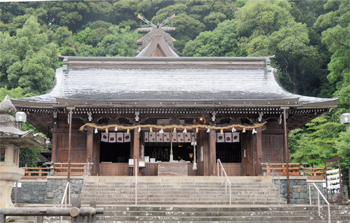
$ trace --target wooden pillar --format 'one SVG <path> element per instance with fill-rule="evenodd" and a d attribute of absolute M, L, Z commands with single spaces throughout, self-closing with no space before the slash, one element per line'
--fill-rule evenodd
<path fill-rule="evenodd" d="M 209 137 L 209 145 L 210 143 L 209 150 L 209 176 L 215 176 L 217 175 L 216 166 L 216 131 L 214 130 L 210 130 Z"/>
<path fill-rule="evenodd" d="M 92 171 L 91 175 L 98 175 L 99 173 L 100 154 L 100 135 L 98 132 L 97 134 L 93 134 L 92 138 L 92 159 L 91 161 L 93 162 Z"/>
<path fill-rule="evenodd" d="M 133 159 L 139 159 L 139 155 L 141 153 L 139 152 L 140 148 L 140 135 L 138 131 L 136 130 L 134 130 L 133 145 Z"/>
<path fill-rule="evenodd" d="M 86 156 L 87 156 L 86 158 L 87 162 L 92 162 L 93 156 L 93 127 L 87 127 L 87 142 L 86 149 L 87 151 Z"/>
<path fill-rule="evenodd" d="M 290 204 L 290 190 L 289 173 L 289 156 L 288 139 L 287 121 L 287 110 L 290 108 L 286 107 L 282 107 L 281 109 L 283 109 L 283 119 L 284 137 L 284 142 L 285 160 L 286 164 L 287 178 L 287 203 Z"/>
<path fill-rule="evenodd" d="M 209 155 L 208 146 L 208 140 L 207 133 L 204 131 L 206 130 L 199 130 L 198 134 L 197 135 L 197 145 L 198 145 L 196 149 L 197 155 L 197 175 L 200 176 L 208 176 L 208 159 Z"/>
<path fill-rule="evenodd" d="M 256 131 L 257 131 L 256 136 L 256 150 L 255 167 L 255 175 L 258 176 L 262 176 L 261 159 L 262 161 L 262 130 L 261 128 L 257 128 Z"/>
<path fill-rule="evenodd" d="M 58 119 L 56 118 L 54 118 L 54 122 L 53 127 L 51 130 L 52 136 L 52 148 L 51 161 L 56 162 L 57 162 L 57 156 L 58 140 L 57 132 L 58 126 Z"/>
<path fill-rule="evenodd" d="M 241 137 L 242 153 L 241 174 L 243 176 L 252 176 L 254 171 L 253 166 L 253 140 L 252 136 L 251 131 L 247 131 L 246 133 L 241 133 Z"/>
<path fill-rule="evenodd" d="M 139 164 L 138 161 L 140 157 L 140 134 L 136 129 L 132 132 L 134 132 L 133 143 L 133 158 L 137 164 L 138 165 L 133 165 L 136 167 L 138 167 L 133 169 L 135 169 L 134 175 L 138 175 L 138 169 Z M 136 161 L 137 158 L 137 163 Z"/>

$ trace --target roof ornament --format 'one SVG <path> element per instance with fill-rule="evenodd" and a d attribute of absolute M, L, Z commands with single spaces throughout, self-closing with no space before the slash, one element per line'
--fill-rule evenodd
<path fill-rule="evenodd" d="M 139 33 L 146 33 L 146 35 L 141 38 L 136 43 L 141 46 L 140 52 L 138 53 L 137 57 L 177 57 L 179 56 L 175 53 L 175 49 L 172 42 L 177 41 L 167 33 L 170 32 L 174 32 L 175 28 L 172 23 L 171 27 L 164 27 L 167 23 L 171 21 L 175 18 L 175 14 L 174 14 L 168 18 L 161 23 L 156 25 L 140 15 L 137 15 L 140 20 L 140 27 L 138 30 Z M 151 27 L 142 28 L 142 21 L 149 25 Z"/>

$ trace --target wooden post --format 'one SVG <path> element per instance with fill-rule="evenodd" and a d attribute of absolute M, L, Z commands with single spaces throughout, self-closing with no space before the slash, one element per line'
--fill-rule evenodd
<path fill-rule="evenodd" d="M 256 137 L 256 146 L 257 150 L 256 155 L 256 159 L 255 174 L 258 176 L 262 176 L 261 159 L 262 161 L 262 128 L 260 127 L 255 130 L 257 130 Z"/>
<path fill-rule="evenodd" d="M 94 162 L 92 161 L 93 155 L 93 128 L 91 127 L 87 127 L 87 143 L 86 147 L 87 151 L 87 161 L 90 162 Z"/>
<path fill-rule="evenodd" d="M 51 128 L 52 138 L 52 148 L 51 161 L 56 162 L 57 162 L 57 156 L 58 140 L 57 132 L 58 126 L 58 118 L 57 113 L 54 113 L 53 126 L 52 130 Z"/>
<path fill-rule="evenodd" d="M 286 164 L 287 180 L 287 203 L 290 204 L 290 194 L 289 169 L 289 154 L 288 141 L 287 124 L 287 111 L 288 107 L 283 107 L 280 109 L 283 109 L 283 125 L 284 131 L 284 142 L 285 160 Z"/>
<path fill-rule="evenodd" d="M 70 174 L 71 158 L 71 139 L 72 123 L 72 110 L 75 108 L 70 107 L 66 109 L 69 109 L 69 142 L 68 159 L 68 167 L 67 172 L 68 170 L 67 182 L 70 182 Z M 69 194 L 70 194 L 69 188 L 68 187 L 67 194 L 67 200 L 68 202 L 66 203 L 70 204 L 70 198 Z"/>
<path fill-rule="evenodd" d="M 210 130 L 209 137 L 209 142 L 210 146 L 209 147 L 209 175 L 211 176 L 215 176 L 217 175 L 216 170 L 216 131 L 214 130 Z"/>
<path fill-rule="evenodd" d="M 134 131 L 133 144 L 133 156 L 134 162 L 138 162 L 139 158 L 140 140 L 139 142 L 140 135 L 136 128 Z M 138 175 L 138 168 L 134 168 L 135 174 Z M 134 167 L 136 167 L 136 163 L 134 163 Z"/>
<path fill-rule="evenodd" d="M 92 160 L 93 164 L 92 169 L 92 175 L 97 175 L 99 174 L 99 170 L 100 154 L 100 135 L 98 134 L 93 134 L 93 145 Z"/>
<path fill-rule="evenodd" d="M 51 161 L 56 162 L 57 162 L 57 143 L 58 145 L 57 139 L 58 141 L 57 133 L 57 129 L 53 129 L 52 132 L 52 148 Z"/>

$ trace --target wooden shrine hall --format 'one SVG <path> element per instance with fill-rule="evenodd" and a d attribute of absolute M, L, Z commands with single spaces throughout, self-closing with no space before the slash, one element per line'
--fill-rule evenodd
<path fill-rule="evenodd" d="M 217 57 L 194 58 L 178 57 L 169 43 L 171 39 L 164 27 L 156 26 L 149 29 L 148 37 L 140 40 L 143 49 L 137 57 L 63 57 L 63 67 L 57 69 L 55 86 L 49 93 L 33 97 L 11 100 L 17 109 L 26 112 L 28 121 L 52 140 L 52 162 L 68 162 L 69 140 L 71 134 L 71 162 L 84 163 L 88 161 L 93 163 L 92 175 L 107 176 L 128 175 L 129 159 L 137 159 L 145 162 L 147 176 L 168 175 L 210 176 L 216 174 L 216 163 L 219 158 L 229 176 L 253 176 L 262 174 L 261 162 L 282 163 L 288 161 L 288 144 L 286 135 L 289 131 L 302 125 L 332 108 L 336 107 L 337 99 L 327 99 L 303 96 L 289 93 L 279 85 L 277 70 L 270 66 L 271 57 Z M 166 165 L 172 165 L 177 170 L 167 172 Z"/>

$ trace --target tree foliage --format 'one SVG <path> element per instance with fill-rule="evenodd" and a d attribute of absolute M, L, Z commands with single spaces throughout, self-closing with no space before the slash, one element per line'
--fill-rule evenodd
<path fill-rule="evenodd" d="M 219 56 L 245 56 L 245 52 L 240 48 L 238 47 L 238 43 L 237 39 L 238 39 L 235 22 L 232 20 L 226 20 L 218 25 L 218 27 L 212 31 L 206 31 L 199 34 L 194 40 L 187 43 L 183 52 L 184 56 L 204 57 Z"/>
<path fill-rule="evenodd" d="M 40 26 L 34 17 L 30 17 L 25 23 L 24 26 L 16 31 L 16 35 L 12 36 L 7 32 L 4 33 L 0 32 L 0 58 L 1 74 L 0 72 L 1 87 L 7 86 L 10 88 L 15 88 L 19 86 L 23 89 L 25 93 L 30 93 L 37 94 L 44 93 L 51 89 L 53 82 L 58 59 L 57 56 L 57 48 L 56 44 L 48 42 L 47 34 L 40 31 Z"/>
<path fill-rule="evenodd" d="M 324 28 L 328 28 L 322 32 L 322 42 L 327 45 L 329 51 L 333 53 L 330 63 L 328 64 L 328 68 L 330 72 L 327 77 L 331 83 L 336 83 L 337 92 L 335 92 L 335 96 L 340 98 L 339 105 L 343 107 L 350 108 L 350 2 L 346 0 L 338 1 L 330 0 L 325 4 L 325 8 L 330 8 L 335 6 L 333 5 L 339 6 L 332 11 L 320 16 L 315 24 L 315 27 Z"/>

